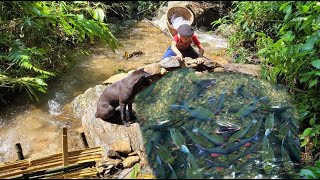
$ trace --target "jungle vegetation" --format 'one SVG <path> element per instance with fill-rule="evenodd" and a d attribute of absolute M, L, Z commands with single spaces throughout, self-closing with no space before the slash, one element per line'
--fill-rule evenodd
<path fill-rule="evenodd" d="M 305 168 L 300 171 L 301 178 L 320 178 L 320 141 L 319 143 L 320 127 L 319 121 L 320 113 L 320 85 L 319 81 L 320 73 L 320 2 L 316 1 L 254 1 L 250 2 L 246 1 L 233 1 L 232 9 L 228 15 L 212 22 L 212 27 L 224 34 L 228 36 L 230 46 L 228 51 L 234 58 L 234 62 L 247 63 L 259 63 L 262 69 L 262 78 L 266 79 L 272 82 L 287 85 L 294 98 L 294 102 L 299 112 L 301 123 L 301 129 L 300 142 L 301 140 L 302 161 Z M 257 56 L 260 62 L 253 61 Z"/>
<path fill-rule="evenodd" d="M 227 35 L 230 46 L 228 51 L 234 58 L 234 62 L 259 64 L 262 68 L 262 77 L 272 82 L 286 85 L 294 96 L 294 100 L 301 117 L 301 149 L 303 156 L 303 164 L 305 168 L 301 170 L 300 176 L 304 178 L 320 178 L 320 147 L 319 143 L 320 126 L 319 122 L 320 96 L 319 82 L 320 70 L 319 44 L 320 40 L 320 3 L 316 1 L 233 1 L 230 13 L 226 16 L 214 21 L 211 28 Z M 71 62 L 71 57 L 76 53 L 87 53 L 83 45 L 101 41 L 105 42 L 110 48 L 114 50 L 122 46 L 110 30 L 107 23 L 109 17 L 114 16 L 122 18 L 139 18 L 150 16 L 167 1 L 53 1 L 0 1 L 0 103 L 6 103 L 6 97 L 26 91 L 31 97 L 37 99 L 37 92 L 45 93 L 48 87 L 47 82 L 64 71 Z M 216 3 L 221 1 L 212 1 Z"/>

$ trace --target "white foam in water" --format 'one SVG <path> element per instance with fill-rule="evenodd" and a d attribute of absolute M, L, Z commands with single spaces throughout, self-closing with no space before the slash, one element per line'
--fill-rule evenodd
<path fill-rule="evenodd" d="M 215 46 L 221 48 L 227 48 L 228 45 L 227 40 L 216 35 L 212 35 L 198 31 L 196 31 L 195 34 L 196 34 L 198 38 L 201 43 L 213 43 L 214 45 Z"/>
<path fill-rule="evenodd" d="M 55 100 L 49 100 L 48 103 L 49 109 L 49 113 L 53 115 L 59 115 L 61 113 L 60 110 L 60 104 Z"/>

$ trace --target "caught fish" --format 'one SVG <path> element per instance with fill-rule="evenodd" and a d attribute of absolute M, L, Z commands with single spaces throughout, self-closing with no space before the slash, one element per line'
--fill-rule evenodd
<path fill-rule="evenodd" d="M 210 133 L 210 134 L 206 132 L 205 131 L 198 128 L 193 128 L 192 131 L 195 132 L 196 132 L 208 139 L 209 141 L 217 145 L 221 145 L 225 143 L 224 138 L 223 136 L 218 135 Z"/>
<path fill-rule="evenodd" d="M 156 147 L 157 147 L 157 153 L 161 160 L 167 163 L 173 163 L 174 161 L 174 159 L 171 153 L 168 149 L 168 148 L 163 145 L 158 144 Z"/>
<path fill-rule="evenodd" d="M 256 97 L 253 102 L 247 105 L 243 106 L 243 108 L 242 108 L 236 113 L 236 117 L 238 118 L 242 118 L 248 116 L 251 112 L 255 110 L 256 106 L 256 105 L 259 101 L 264 100 L 268 97 L 265 96 L 258 99 Z"/>
<path fill-rule="evenodd" d="M 233 91 L 235 95 L 239 95 L 247 99 L 251 99 L 252 97 L 248 92 L 247 94 L 244 90 L 244 86 L 246 85 L 242 84 L 240 85 L 235 87 Z"/>
<path fill-rule="evenodd" d="M 265 131 L 265 135 L 263 139 L 262 155 L 263 167 L 264 171 L 266 174 L 270 174 L 273 169 L 274 164 L 273 163 L 275 159 L 274 151 L 269 142 L 268 137 L 270 134 L 270 129 L 268 129 Z"/>
<path fill-rule="evenodd" d="M 152 125 L 145 128 L 146 130 L 153 129 L 159 130 L 167 128 L 169 128 L 182 121 L 182 119 L 175 119 L 177 120 L 173 120 L 165 121 L 162 123 L 156 125 Z"/>
<path fill-rule="evenodd" d="M 178 179 L 176 174 L 174 170 L 170 164 L 168 162 L 168 166 L 171 171 L 171 175 L 170 179 Z"/>
<path fill-rule="evenodd" d="M 228 138 L 228 142 L 233 142 L 244 137 L 247 133 L 253 124 L 258 123 L 256 122 L 258 121 L 254 120 L 252 121 L 244 128 L 243 129 L 236 132 L 230 137 Z"/>
<path fill-rule="evenodd" d="M 292 116 L 286 111 L 282 111 L 280 114 L 281 119 L 285 121 L 286 122 L 288 122 L 297 129 L 299 129 L 298 123 L 297 123 L 296 119 Z"/>
<path fill-rule="evenodd" d="M 288 135 L 288 141 L 289 149 L 293 156 L 295 161 L 298 162 L 302 161 L 301 160 L 301 152 L 299 144 L 297 144 L 293 137 L 292 132 L 293 131 L 289 130 Z"/>
<path fill-rule="evenodd" d="M 265 123 L 265 129 L 268 129 L 273 130 L 273 128 L 275 124 L 275 118 L 273 113 L 269 114 L 266 118 Z"/>
<path fill-rule="evenodd" d="M 187 129 L 183 126 L 182 127 L 186 133 L 195 144 L 200 144 L 201 146 L 209 148 L 214 146 L 214 144 L 213 144 L 204 137 L 200 135 L 198 135 Z"/>
<path fill-rule="evenodd" d="M 181 146 L 186 144 L 185 138 L 184 137 L 180 131 L 178 129 L 174 128 L 171 128 L 169 129 L 172 140 L 175 145 L 180 149 L 181 149 Z"/>
<path fill-rule="evenodd" d="M 229 143 L 229 142 L 224 144 L 224 145 L 212 148 L 206 148 L 202 147 L 198 144 L 195 144 L 199 151 L 199 155 L 202 155 L 210 153 L 215 153 L 225 155 L 227 155 L 237 150 L 242 146 L 249 142 L 254 141 L 258 141 L 258 133 L 256 133 L 253 137 L 245 139 L 241 139 L 240 141 L 236 142 Z"/>
<path fill-rule="evenodd" d="M 250 128 L 249 131 L 245 137 L 245 138 L 252 137 L 252 134 L 253 136 L 256 132 L 260 132 L 260 128 L 262 124 L 264 116 L 262 115 L 259 119 L 259 121 Z"/>
<path fill-rule="evenodd" d="M 174 104 L 170 105 L 170 108 L 175 110 L 177 109 L 181 109 L 185 110 L 194 118 L 201 121 L 206 120 L 210 120 L 214 119 L 214 115 L 215 116 L 211 110 L 201 107 L 202 106 L 196 107 L 197 108 L 187 106 L 185 102 L 182 102 L 184 103 L 180 105 Z"/>
<path fill-rule="evenodd" d="M 298 174 L 295 173 L 294 167 L 294 163 L 292 162 L 290 157 L 286 151 L 283 145 L 284 145 L 284 137 L 282 140 L 281 148 L 281 152 L 282 162 L 284 169 L 290 178 L 296 179 L 299 178 Z"/>
<path fill-rule="evenodd" d="M 229 163 L 225 162 L 224 162 L 217 160 L 212 161 L 208 159 L 205 159 L 205 160 L 207 163 L 209 168 L 218 167 L 228 168 L 230 166 Z"/>
<path fill-rule="evenodd" d="M 289 132 L 290 128 L 288 121 L 287 123 L 282 123 L 279 130 L 277 135 L 276 135 L 280 140 L 286 137 Z"/>
<path fill-rule="evenodd" d="M 228 157 L 227 158 L 229 163 L 233 163 L 243 157 L 247 155 L 253 153 L 251 152 L 255 151 L 255 147 L 257 146 L 253 146 L 249 148 L 246 148 L 246 150 L 242 152 L 236 154 L 232 154 L 228 155 Z"/>
<path fill-rule="evenodd" d="M 220 113 L 223 107 L 223 103 L 225 98 L 225 93 L 226 95 L 227 90 L 223 90 L 219 97 L 218 101 L 213 108 L 214 111 L 214 115 L 216 115 Z"/>
<path fill-rule="evenodd" d="M 186 178 L 189 179 L 203 179 L 203 176 L 201 171 L 203 170 L 199 168 L 193 155 L 190 153 L 187 158 L 187 165 Z"/>

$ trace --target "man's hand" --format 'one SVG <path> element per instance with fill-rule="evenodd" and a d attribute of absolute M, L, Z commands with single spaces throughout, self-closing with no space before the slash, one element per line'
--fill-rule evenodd
<path fill-rule="evenodd" d="M 204 63 L 204 59 L 200 57 L 198 58 L 197 59 L 197 64 L 203 64 Z"/>

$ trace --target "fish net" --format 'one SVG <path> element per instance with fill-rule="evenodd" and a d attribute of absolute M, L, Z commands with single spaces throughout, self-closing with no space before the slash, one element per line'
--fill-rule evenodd
<path fill-rule="evenodd" d="M 179 178 L 285 178 L 296 178 L 300 168 L 296 165 L 300 162 L 300 146 L 298 136 L 298 118 L 296 110 L 291 101 L 291 96 L 287 93 L 287 89 L 281 85 L 275 84 L 247 75 L 235 73 L 210 73 L 198 75 L 194 70 L 187 68 L 181 68 L 167 74 L 136 96 L 135 101 L 135 110 L 140 123 L 145 142 L 145 147 L 149 162 L 158 178 L 175 178 L 174 174 Z M 172 133 L 172 129 L 181 132 L 183 138 Z M 181 142 L 185 145 L 182 149 Z"/>

